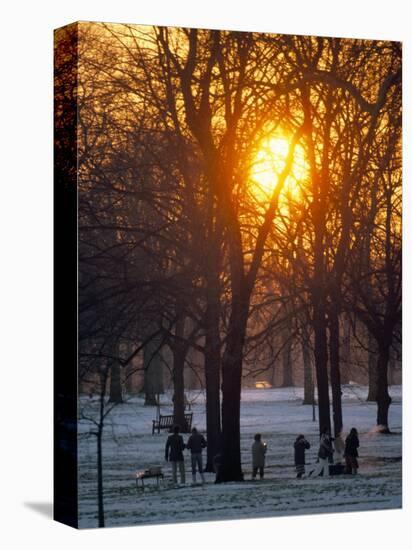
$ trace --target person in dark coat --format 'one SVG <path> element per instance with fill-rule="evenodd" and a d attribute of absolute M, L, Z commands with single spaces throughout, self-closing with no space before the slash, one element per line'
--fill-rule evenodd
<path fill-rule="evenodd" d="M 192 477 L 193 483 L 196 483 L 196 469 L 198 468 L 203 484 L 205 480 L 203 473 L 202 456 L 202 450 L 207 447 L 207 442 L 202 434 L 198 433 L 197 429 L 195 427 L 192 429 L 192 433 L 188 440 L 186 447 L 191 451 Z"/>
<path fill-rule="evenodd" d="M 352 428 L 350 432 L 345 441 L 345 448 L 344 457 L 345 455 L 346 468 L 345 473 L 350 474 L 356 474 L 358 469 L 358 452 L 359 444 L 358 433 L 356 428 Z"/>
<path fill-rule="evenodd" d="M 296 439 L 294 443 L 294 456 L 297 478 L 302 478 L 302 476 L 305 472 L 305 451 L 310 448 L 310 443 L 305 439 L 304 435 L 300 434 Z"/>
<path fill-rule="evenodd" d="M 177 485 L 177 470 L 179 467 L 180 479 L 182 484 L 185 484 L 185 469 L 183 453 L 185 446 L 182 436 L 179 434 L 180 428 L 179 426 L 175 426 L 173 430 L 173 434 L 168 437 L 165 448 L 165 460 L 168 461 L 169 459 L 172 464 L 172 469 L 173 483 Z"/>

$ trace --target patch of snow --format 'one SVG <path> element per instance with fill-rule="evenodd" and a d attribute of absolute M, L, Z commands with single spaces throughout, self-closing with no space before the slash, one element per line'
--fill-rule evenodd
<path fill-rule="evenodd" d="M 302 405 L 303 388 L 287 388 L 256 390 L 249 389 L 242 391 L 241 422 L 241 443 L 242 463 L 246 482 L 214 485 L 214 474 L 205 473 L 206 485 L 191 486 L 190 454 L 185 452 L 187 486 L 176 488 L 171 487 L 171 464 L 163 461 L 167 432 L 151 435 L 152 421 L 156 416 L 156 407 L 145 407 L 143 398 L 132 396 L 123 404 L 115 407 L 107 418 L 103 438 L 104 498 L 106 525 L 110 526 L 267 517 L 288 515 L 397 508 L 401 507 L 402 483 L 402 418 L 401 387 L 391 387 L 390 426 L 394 433 L 388 436 L 376 430 L 376 403 L 366 402 L 367 387 L 348 385 L 343 387 L 344 438 L 352 426 L 358 429 L 360 440 L 359 475 L 296 480 L 293 460 L 293 443 L 297 434 L 304 433 L 312 445 L 306 456 L 306 473 L 316 462 L 318 435 L 318 423 L 312 421 L 312 405 Z M 79 503 L 80 527 L 97 527 L 97 497 L 96 438 L 89 433 L 95 429 L 91 421 L 79 420 Z M 268 447 L 264 480 L 251 482 L 251 446 L 255 432 L 260 432 Z M 165 474 L 165 483 L 157 489 L 154 480 L 147 480 L 145 492 L 136 490 L 135 472 L 154 465 L 161 465 Z M 188 399 L 192 402 L 193 424 L 201 431 L 206 431 L 205 398 L 203 392 L 188 392 Z M 81 396 L 79 406 L 90 417 L 97 417 L 99 400 Z M 171 395 L 167 394 L 161 397 L 161 412 L 166 415 L 172 411 Z"/>

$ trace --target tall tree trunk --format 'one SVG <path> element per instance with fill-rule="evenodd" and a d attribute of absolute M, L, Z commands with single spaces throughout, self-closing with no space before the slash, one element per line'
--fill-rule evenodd
<path fill-rule="evenodd" d="M 318 392 L 319 426 L 319 432 L 325 429 L 330 430 L 330 412 L 329 391 L 328 368 L 327 329 L 326 323 L 325 300 L 324 288 L 322 284 L 323 276 L 316 274 L 316 272 L 323 274 L 319 265 L 315 270 L 315 276 L 314 287 L 312 293 L 313 315 L 314 348 L 316 377 Z M 317 262 L 324 262 L 318 256 Z"/>
<path fill-rule="evenodd" d="M 161 352 L 161 336 L 159 335 L 148 342 L 144 348 L 144 381 L 145 405 L 150 406 L 157 406 L 157 395 L 163 393 L 164 393 L 163 380 L 163 362 Z"/>
<path fill-rule="evenodd" d="M 220 308 L 219 291 L 217 285 L 218 281 L 208 281 L 207 302 L 205 320 L 205 351 L 204 360 L 206 388 L 206 408 L 207 446 L 207 456 L 206 471 L 210 472 L 214 472 L 214 466 L 213 459 L 220 452 L 221 430 L 220 401 L 220 378 L 221 346 L 219 329 L 220 313 Z"/>
<path fill-rule="evenodd" d="M 340 340 L 338 305 L 337 298 L 332 297 L 332 303 L 329 309 L 329 349 L 332 398 L 333 420 L 335 437 L 341 433 L 343 424 L 342 417 L 342 406 L 341 397 L 342 393 L 341 389 L 340 372 L 340 352 L 339 348 Z"/>
<path fill-rule="evenodd" d="M 187 432 L 187 427 L 185 419 L 185 406 L 184 383 L 184 366 L 188 348 L 184 341 L 185 317 L 181 315 L 178 319 L 176 323 L 175 335 L 176 339 L 172 347 L 173 357 L 173 367 L 172 371 L 174 392 L 173 397 L 173 411 L 175 424 L 178 424 L 183 432 Z"/>
<path fill-rule="evenodd" d="M 109 402 L 116 403 L 123 403 L 122 389 L 121 374 L 121 369 L 120 362 L 116 359 L 111 359 L 110 379 Z M 118 345 L 115 346 L 116 351 L 113 355 L 118 355 Z"/>
<path fill-rule="evenodd" d="M 368 342 L 368 378 L 369 386 L 368 390 L 367 401 L 372 402 L 377 402 L 378 392 L 378 346 L 375 338 L 372 333 L 368 330 L 367 334 Z"/>
<path fill-rule="evenodd" d="M 98 507 L 98 527 L 105 527 L 104 511 L 103 490 L 103 466 L 102 443 L 102 439 L 103 427 L 99 426 L 97 434 L 97 485 Z"/>
<path fill-rule="evenodd" d="M 272 360 L 272 365 L 270 371 L 270 383 L 274 388 L 276 385 L 276 378 L 277 366 L 277 362 L 274 358 L 274 360 Z"/>
<path fill-rule="evenodd" d="M 283 373 L 282 387 L 289 387 L 293 386 L 292 356 L 292 341 L 290 335 L 290 327 L 288 323 L 282 333 L 282 344 L 283 348 L 282 353 L 282 375 Z"/>
<path fill-rule="evenodd" d="M 341 319 L 342 321 L 342 332 L 343 336 L 342 341 L 340 357 L 340 366 L 341 384 L 349 384 L 351 375 L 351 327 L 350 320 L 347 314 L 343 314 Z"/>
<path fill-rule="evenodd" d="M 301 342 L 302 352 L 303 365 L 304 369 L 304 395 L 303 404 L 313 404 L 315 399 L 314 392 L 314 385 L 312 365 L 312 355 L 307 334 L 303 334 Z"/>
<path fill-rule="evenodd" d="M 316 376 L 318 393 L 319 425 L 320 432 L 327 427 L 329 431 L 331 427 L 330 418 L 330 406 L 328 380 L 327 359 L 327 337 L 325 311 L 323 302 L 315 293 L 313 326 L 314 324 L 314 349 Z"/>
<path fill-rule="evenodd" d="M 236 300 L 232 307 L 231 317 L 229 323 L 229 329 L 226 343 L 226 347 L 222 362 L 222 388 L 223 392 L 222 407 L 222 441 L 223 449 L 222 464 L 219 470 L 216 480 L 218 482 L 243 481 L 243 474 L 241 466 L 240 439 L 240 416 L 241 382 L 243 352 L 246 330 L 248 308 L 245 304 L 246 300 Z"/>
<path fill-rule="evenodd" d="M 396 383 L 396 377 L 395 373 L 396 369 L 396 359 L 394 355 L 391 355 L 389 360 L 388 371 L 388 382 L 389 386 L 395 385 Z"/>
<path fill-rule="evenodd" d="M 379 350 L 377 365 L 377 371 L 378 375 L 377 380 L 377 425 L 382 433 L 390 433 L 388 418 L 389 408 L 392 400 L 388 392 L 388 370 L 389 358 L 390 344 L 384 336 L 383 341 L 380 341 L 378 346 Z"/>
<path fill-rule="evenodd" d="M 134 382 L 135 372 L 135 368 L 132 362 L 126 366 L 125 373 L 125 390 L 127 394 L 131 394 L 135 393 L 135 386 Z"/>
<path fill-rule="evenodd" d="M 125 368 L 124 383 L 125 390 L 127 394 L 132 394 L 137 393 L 136 388 L 136 374 L 137 370 L 135 362 L 136 358 L 134 358 L 131 362 L 127 364 Z M 125 347 L 125 354 L 128 355 L 133 351 L 133 345 L 127 344 Z"/>
<path fill-rule="evenodd" d="M 104 421 L 105 399 L 107 388 L 107 384 L 109 372 L 109 368 L 107 367 L 100 372 L 100 390 L 99 413 L 99 422 L 96 435 L 97 437 L 97 489 L 98 511 L 98 526 L 103 528 L 105 523 L 104 514 L 103 480 L 103 452 L 102 445 Z"/>
<path fill-rule="evenodd" d="M 311 282 L 311 296 L 313 308 L 314 350 L 316 374 L 318 392 L 319 426 L 320 432 L 324 429 L 330 430 L 330 408 L 327 365 L 328 361 L 326 311 L 327 300 L 326 279 L 326 262 L 325 245 L 327 190 L 329 186 L 329 168 L 328 157 L 330 145 L 330 133 L 333 114 L 333 99 L 332 94 L 329 90 L 325 106 L 325 124 L 323 132 L 323 143 L 321 168 L 319 173 L 317 166 L 314 137 L 313 116 L 309 85 L 301 88 L 302 103 L 305 119 L 305 130 L 313 193 L 312 210 L 314 233 L 314 261 L 313 278 Z"/>
<path fill-rule="evenodd" d="M 187 432 L 187 427 L 185 419 L 185 406 L 184 383 L 184 368 L 186 353 L 185 355 L 185 350 L 180 349 L 173 352 L 173 385 L 174 389 L 173 398 L 173 411 L 175 424 L 178 424 L 183 432 Z"/>

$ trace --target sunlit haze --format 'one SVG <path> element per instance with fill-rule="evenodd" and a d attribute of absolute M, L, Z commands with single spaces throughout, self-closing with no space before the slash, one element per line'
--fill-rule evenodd
<path fill-rule="evenodd" d="M 284 168 L 290 146 L 290 140 L 286 137 L 282 135 L 277 135 L 263 140 L 259 149 L 253 160 L 251 171 L 251 179 L 253 184 L 257 184 L 261 190 L 266 195 L 270 195 L 277 183 L 279 176 Z M 296 197 L 298 196 L 300 183 L 307 176 L 308 170 L 303 147 L 298 144 L 295 148 L 292 168 L 290 174 L 286 180 L 284 190 Z"/>

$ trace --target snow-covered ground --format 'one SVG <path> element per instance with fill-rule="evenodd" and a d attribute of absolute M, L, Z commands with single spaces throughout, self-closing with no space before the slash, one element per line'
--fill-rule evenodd
<path fill-rule="evenodd" d="M 323 478 L 296 480 L 293 461 L 293 443 L 297 434 L 303 433 L 313 445 L 307 453 L 307 473 L 316 460 L 318 423 L 312 421 L 312 407 L 302 405 L 303 390 L 299 388 L 260 390 L 244 390 L 242 394 L 241 423 L 241 439 L 242 461 L 246 482 L 240 483 L 214 484 L 214 474 L 206 474 L 207 483 L 203 486 L 191 486 L 190 455 L 186 452 L 187 487 L 172 488 L 170 463 L 164 462 L 164 449 L 167 433 L 151 435 L 152 420 L 156 417 L 156 408 L 144 406 L 143 399 L 134 396 L 115 408 L 107 418 L 104 433 L 103 453 L 105 522 L 107 526 L 249 518 L 328 512 L 372 510 L 401 507 L 402 493 L 402 418 L 401 387 L 391 387 L 390 427 L 394 434 L 385 435 L 375 432 L 376 404 L 365 402 L 366 388 L 349 384 L 343 389 L 344 434 L 354 425 L 358 430 L 360 437 L 360 467 L 358 476 L 338 476 L 327 479 Z M 88 433 L 95 428 L 88 421 L 82 420 L 79 425 L 79 503 L 80 527 L 87 528 L 97 527 L 96 438 Z M 255 432 L 261 432 L 268 446 L 264 481 L 251 481 L 251 446 Z M 134 472 L 155 465 L 161 465 L 166 476 L 165 487 L 158 489 L 147 480 L 147 490 L 136 492 Z M 205 432 L 205 402 L 202 392 L 191 392 L 188 397 L 193 403 L 193 425 Z M 82 396 L 79 406 L 88 417 L 97 415 L 98 400 Z M 162 397 L 161 414 L 171 414 L 170 394 Z"/>

